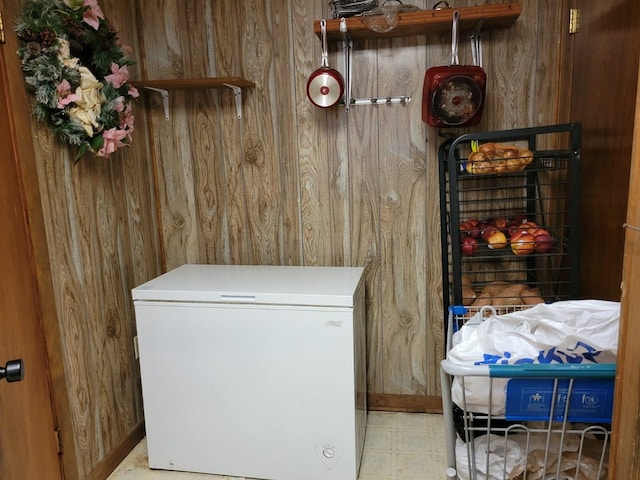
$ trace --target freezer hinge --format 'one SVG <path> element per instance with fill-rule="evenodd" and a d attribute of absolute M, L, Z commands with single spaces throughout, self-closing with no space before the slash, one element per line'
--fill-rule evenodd
<path fill-rule="evenodd" d="M 2 13 L 0 11 L 0 44 L 4 44 L 5 42 L 4 24 L 3 23 Z"/>
<path fill-rule="evenodd" d="M 569 32 L 570 34 L 574 34 L 578 32 L 579 26 L 579 9 L 575 8 L 571 8 L 570 10 L 569 21 Z"/>

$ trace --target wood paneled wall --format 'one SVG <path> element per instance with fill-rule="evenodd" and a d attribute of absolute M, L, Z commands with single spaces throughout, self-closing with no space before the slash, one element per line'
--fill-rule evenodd
<path fill-rule="evenodd" d="M 355 42 L 352 95 L 356 97 L 411 95 L 413 100 L 406 106 L 353 106 L 347 114 L 343 108 L 317 109 L 306 99 L 306 79 L 320 63 L 320 43 L 311 28 L 314 20 L 331 14 L 325 0 L 309 2 L 256 0 L 244 2 L 197 0 L 176 3 L 153 0 L 139 3 L 146 79 L 215 76 L 242 76 L 256 83 L 256 88 L 243 91 L 243 119 L 237 119 L 231 90 L 171 92 L 171 119 L 165 122 L 159 96 L 146 94 L 156 164 L 162 243 L 168 269 L 186 262 L 246 264 L 366 265 L 370 393 L 439 395 L 437 364 L 443 353 L 437 155 L 443 136 L 459 133 L 428 128 L 421 120 L 422 84 L 426 68 L 450 62 L 450 34 Z M 512 29 L 483 32 L 484 65 L 488 73 L 488 97 L 483 121 L 477 130 L 505 129 L 555 123 L 557 118 L 561 5 L 556 2 L 523 1 L 523 14 Z M 344 71 L 342 44 L 330 44 L 330 65 Z M 460 60 L 471 63 L 470 46 L 463 36 Z M 427 1 L 411 2 L 423 8 L 431 8 Z"/>
<path fill-rule="evenodd" d="M 71 429 L 77 460 L 65 466 L 69 479 L 95 475 L 106 455 L 123 442 L 142 420 L 138 367 L 132 350 L 135 324 L 129 290 L 164 270 L 186 263 L 317 265 L 366 265 L 369 391 L 378 394 L 439 396 L 438 363 L 443 354 L 437 151 L 445 136 L 460 133 L 429 128 L 421 120 L 422 81 L 427 67 L 446 64 L 450 58 L 450 35 L 433 35 L 355 43 L 352 95 L 359 97 L 411 95 L 413 100 L 407 105 L 319 109 L 306 99 L 306 79 L 320 64 L 320 42 L 313 32 L 313 20 L 330 15 L 327 0 L 224 0 L 146 1 L 100 0 L 104 11 L 120 31 L 124 42 L 134 47 L 133 78 L 157 79 L 240 75 L 256 83 L 256 88 L 244 90 L 242 118 L 238 120 L 231 90 L 176 91 L 170 94 L 170 119 L 165 121 L 159 97 L 146 92 L 137 108 L 135 145 L 107 161 L 88 158 L 74 165 L 72 150 L 55 142 L 41 125 L 32 124 L 57 313 L 70 415 L 61 421 Z M 512 29 L 483 32 L 484 64 L 488 74 L 488 95 L 483 122 L 473 130 L 493 130 L 555 123 L 557 114 L 561 2 L 523 0 L 524 13 Z M 343 70 L 341 45 L 330 44 L 330 64 Z M 468 42 L 462 42 L 461 61 L 471 62 Z M 410 3 L 429 9 L 433 2 L 414 0 Z M 464 6 L 478 2 L 459 0 L 455 5 Z"/>
<path fill-rule="evenodd" d="M 17 57 L 8 53 L 8 69 L 13 95 L 20 97 L 26 109 L 14 112 L 19 138 L 32 138 L 36 159 L 22 162 L 24 188 L 35 188 L 29 178 L 37 178 L 41 203 L 40 208 L 45 230 L 49 265 L 41 265 L 38 280 L 52 374 L 52 385 L 62 446 L 65 477 L 70 480 L 87 478 L 99 468 L 106 455 L 118 448 L 134 429 L 141 433 L 143 415 L 138 366 L 134 356 L 133 340 L 135 329 L 130 289 L 159 274 L 163 270 L 156 218 L 154 183 L 144 108 L 136 108 L 136 137 L 132 147 L 105 160 L 88 156 L 74 164 L 75 150 L 59 143 L 51 135 L 49 129 L 28 114 L 31 97 L 25 88 Z M 103 10 L 117 28 L 124 43 L 134 48 L 133 60 L 140 61 L 135 11 L 131 3 L 118 0 L 100 0 Z M 10 27 L 24 1 L 7 1 L 2 4 L 7 38 L 6 48 L 17 49 L 17 40 Z M 54 309 L 48 309 L 47 289 L 53 290 Z M 19 154 L 33 157 L 33 150 L 23 149 Z M 129 70 L 138 77 L 137 66 Z"/>

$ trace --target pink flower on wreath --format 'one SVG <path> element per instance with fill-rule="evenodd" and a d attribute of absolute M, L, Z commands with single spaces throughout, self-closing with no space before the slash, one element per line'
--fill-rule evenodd
<path fill-rule="evenodd" d="M 104 19 L 105 17 L 101 9 L 96 0 L 84 0 L 84 6 L 88 8 L 84 12 L 83 17 L 83 21 L 96 30 L 100 29 L 99 28 L 99 19 Z"/>
<path fill-rule="evenodd" d="M 139 96 L 139 92 L 137 88 L 133 86 L 130 85 L 129 88 L 128 93 L 131 97 L 136 98 L 140 97 Z"/>
<path fill-rule="evenodd" d="M 108 130 L 104 131 L 102 135 L 104 142 L 102 147 L 96 154 L 97 156 L 104 157 L 108 157 L 112 153 L 118 148 L 125 146 L 125 144 L 121 141 L 128 136 L 128 132 L 125 130 L 121 130 L 114 127 Z"/>
<path fill-rule="evenodd" d="M 59 97 L 57 108 L 63 109 L 67 105 L 73 102 L 79 101 L 81 97 L 76 94 L 71 92 L 71 86 L 69 82 L 65 79 L 58 85 L 57 90 Z"/>
<path fill-rule="evenodd" d="M 118 89 L 119 88 L 128 81 L 129 76 L 128 69 L 126 65 L 121 67 L 113 61 L 111 67 L 112 74 L 105 76 L 105 81 L 113 84 L 114 88 Z"/>
<path fill-rule="evenodd" d="M 129 104 L 121 114 L 120 119 L 121 119 L 120 128 L 123 130 L 128 130 L 129 138 L 131 137 L 131 133 L 134 129 L 134 116 L 132 112 L 132 108 Z"/>

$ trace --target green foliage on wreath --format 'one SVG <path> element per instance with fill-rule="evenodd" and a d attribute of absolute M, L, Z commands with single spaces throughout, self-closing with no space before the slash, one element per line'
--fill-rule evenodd
<path fill-rule="evenodd" d="M 138 96 L 137 90 L 128 83 L 128 66 L 134 65 L 126 56 L 115 29 L 105 17 L 96 0 L 29 0 L 24 6 L 15 26 L 15 31 L 24 44 L 18 50 L 26 83 L 33 92 L 35 100 L 34 112 L 37 118 L 48 123 L 57 137 L 70 144 L 78 147 L 77 160 L 89 150 L 98 156 L 107 157 L 117 149 L 130 144 L 135 121 L 131 109 L 131 101 Z"/>

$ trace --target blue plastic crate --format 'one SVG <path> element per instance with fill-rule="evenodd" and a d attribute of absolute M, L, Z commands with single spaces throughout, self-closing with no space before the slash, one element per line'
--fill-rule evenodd
<path fill-rule="evenodd" d="M 517 378 L 508 381 L 506 388 L 506 400 L 505 419 L 517 421 L 536 420 L 549 420 L 554 394 L 554 382 L 558 382 L 553 413 L 553 421 L 563 421 L 568 394 L 569 384 L 569 379 Z M 568 416 L 568 422 L 610 423 L 613 409 L 614 393 L 614 379 L 574 379 L 569 401 Z"/>

